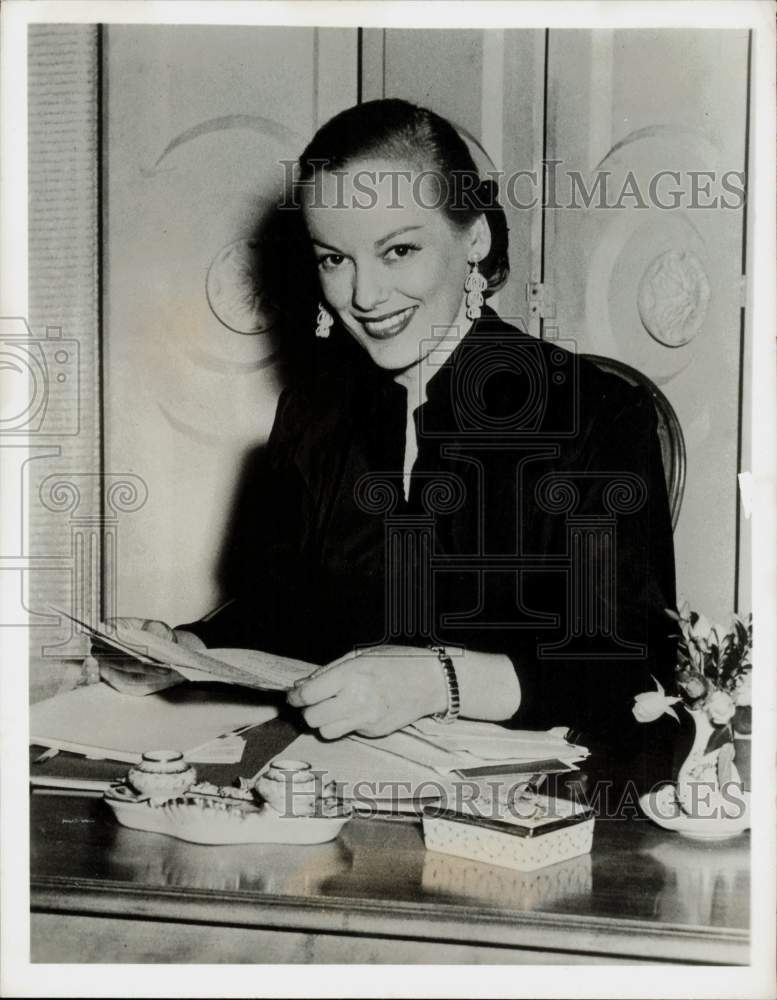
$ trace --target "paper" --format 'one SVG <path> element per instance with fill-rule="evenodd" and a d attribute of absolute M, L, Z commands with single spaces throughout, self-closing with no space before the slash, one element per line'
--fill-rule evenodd
<path fill-rule="evenodd" d="M 557 733 L 549 731 L 511 730 L 495 724 L 458 720 L 451 724 L 441 724 L 431 719 L 421 719 L 410 728 L 441 749 L 460 754 L 469 754 L 482 762 L 507 761 L 538 761 L 547 758 L 557 758 L 569 764 L 579 761 L 588 756 L 587 748 L 570 743 Z"/>
<path fill-rule="evenodd" d="M 142 752 L 152 749 L 169 749 L 181 751 L 193 762 L 221 759 L 218 754 L 233 758 L 240 749 L 235 743 L 208 749 L 207 744 L 248 724 L 256 725 L 277 717 L 277 706 L 260 703 L 245 692 L 237 695 L 226 689 L 222 692 L 204 691 L 183 685 L 140 698 L 119 693 L 106 684 L 101 683 L 78 688 L 30 706 L 30 742 L 96 757 L 133 763 L 139 760 Z"/>
<path fill-rule="evenodd" d="M 461 779 L 493 778 L 502 777 L 516 781 L 540 778 L 545 773 L 573 770 L 574 764 L 562 758 L 532 754 L 523 759 L 505 757 L 497 762 L 479 758 L 472 753 L 450 752 L 435 746 L 410 728 L 385 737 L 369 738 L 353 735 L 334 741 L 325 741 L 312 734 L 301 735 L 275 759 L 290 759 L 306 761 L 317 771 L 323 772 L 321 781 L 336 780 L 344 799 L 375 803 L 389 802 L 394 806 L 424 799 L 457 802 L 461 794 Z M 553 739 L 553 744 L 558 749 L 558 739 Z"/>
<path fill-rule="evenodd" d="M 426 788 L 428 796 L 435 799 L 439 797 L 433 784 L 441 785 L 440 775 L 431 768 L 386 752 L 364 741 L 347 738 L 331 741 L 325 741 L 312 734 L 304 734 L 293 741 L 275 760 L 290 759 L 306 761 L 315 769 L 325 773 L 321 781 L 336 780 L 344 799 L 365 798 L 376 801 L 406 799 L 412 798 L 415 790 Z"/>
<path fill-rule="evenodd" d="M 460 767 L 473 763 L 472 759 L 462 754 L 438 747 L 408 730 L 402 730 L 384 737 L 373 738 L 351 737 L 354 741 L 379 751 L 422 765 L 437 774 L 448 774 Z"/>
<path fill-rule="evenodd" d="M 104 625 L 94 628 L 59 609 L 53 609 L 78 625 L 96 640 L 129 657 L 148 664 L 171 666 L 186 679 L 193 681 L 217 681 L 265 690 L 289 691 L 300 680 L 310 675 L 318 667 L 307 662 L 250 649 L 212 649 L 205 652 L 196 651 L 143 630 L 125 626 L 110 629 Z"/>

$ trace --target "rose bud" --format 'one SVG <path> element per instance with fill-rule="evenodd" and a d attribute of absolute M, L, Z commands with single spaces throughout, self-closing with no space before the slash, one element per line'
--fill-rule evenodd
<path fill-rule="evenodd" d="M 705 706 L 710 719 L 714 724 L 721 725 L 727 724 L 733 717 L 735 710 L 734 701 L 727 692 L 721 691 L 714 691 L 710 696 Z"/>

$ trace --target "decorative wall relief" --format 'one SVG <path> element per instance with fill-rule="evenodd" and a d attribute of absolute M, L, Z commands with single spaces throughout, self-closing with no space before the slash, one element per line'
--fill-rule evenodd
<path fill-rule="evenodd" d="M 690 342 L 702 327 L 708 308 L 710 296 L 710 285 L 705 269 L 698 257 L 690 251 L 671 250 L 659 255 L 650 264 L 643 274 L 638 293 L 638 306 L 640 317 L 645 328 L 654 339 L 668 347 L 680 347 Z"/>
<path fill-rule="evenodd" d="M 283 164 L 294 159 L 303 145 L 302 137 L 266 115 L 226 115 L 203 121 L 173 136 L 149 166 L 141 164 L 135 176 L 148 254 L 142 261 L 143 281 L 153 292 L 137 321 L 149 372 L 146 388 L 156 410 L 179 440 L 184 437 L 194 446 L 246 446 L 267 436 L 277 395 L 275 368 L 278 346 L 272 334 L 278 318 L 272 291 L 267 289 L 268 223 L 287 179 Z M 174 391 L 168 373 L 180 372 Z"/>
<path fill-rule="evenodd" d="M 272 325 L 272 310 L 264 306 L 258 272 L 258 246 L 256 241 L 242 238 L 226 245 L 215 256 L 208 270 L 206 281 L 206 294 L 211 310 L 224 326 L 236 333 L 250 335 L 266 332 Z"/>
<path fill-rule="evenodd" d="M 706 197 L 693 178 L 712 172 L 716 178 L 722 176 L 721 152 L 699 131 L 677 127 L 657 126 L 634 131 L 617 142 L 586 178 L 586 189 L 592 194 L 591 202 L 580 222 L 580 248 L 588 264 L 585 273 L 585 325 L 589 341 L 598 343 L 598 353 L 625 361 L 650 375 L 657 385 L 666 385 L 685 371 L 706 338 L 695 339 L 709 321 L 716 297 L 724 286 L 721 262 L 728 259 L 723 243 L 727 234 L 721 231 L 721 209 L 700 211 Z"/>

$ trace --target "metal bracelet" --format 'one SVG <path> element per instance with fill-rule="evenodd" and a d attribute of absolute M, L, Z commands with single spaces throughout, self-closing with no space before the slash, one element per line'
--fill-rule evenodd
<path fill-rule="evenodd" d="M 431 646 L 430 649 L 436 653 L 442 667 L 446 683 L 448 700 L 447 708 L 444 713 L 437 713 L 432 717 L 437 721 L 444 723 L 452 723 L 460 714 L 460 695 L 458 681 L 453 662 L 445 647 L 439 646 Z"/>

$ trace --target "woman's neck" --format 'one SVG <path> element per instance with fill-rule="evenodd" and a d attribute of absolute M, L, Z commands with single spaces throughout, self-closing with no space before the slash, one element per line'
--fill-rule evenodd
<path fill-rule="evenodd" d="M 463 296 L 458 313 L 446 333 L 439 338 L 429 352 L 413 365 L 397 374 L 394 380 L 405 387 L 408 393 L 408 406 L 411 412 L 426 401 L 426 388 L 429 381 L 456 348 L 472 327 L 472 321 L 467 318 L 465 300 Z"/>

